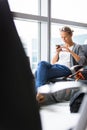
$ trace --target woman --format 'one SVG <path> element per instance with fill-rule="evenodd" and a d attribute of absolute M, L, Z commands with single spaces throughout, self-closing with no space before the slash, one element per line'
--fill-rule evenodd
<path fill-rule="evenodd" d="M 56 46 L 56 53 L 52 60 L 52 63 L 51 64 L 45 61 L 41 61 L 38 65 L 37 72 L 36 70 L 35 76 L 36 84 L 36 88 L 37 88 L 47 83 L 48 80 L 49 82 L 49 79 L 57 77 L 68 76 L 72 73 L 70 69 L 73 65 L 84 65 L 85 63 L 86 58 L 85 58 L 83 50 L 81 46 L 82 45 L 79 45 L 73 42 L 72 38 L 73 32 L 73 30 L 67 26 L 65 26 L 59 30 L 60 32 L 61 39 L 63 40 L 64 44 L 65 45 L 60 46 Z"/>

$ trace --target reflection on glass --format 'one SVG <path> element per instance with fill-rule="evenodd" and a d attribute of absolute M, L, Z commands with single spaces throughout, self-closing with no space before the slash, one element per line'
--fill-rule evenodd
<path fill-rule="evenodd" d="M 35 67 L 36 68 L 38 61 L 38 23 L 26 21 L 14 20 L 16 27 L 20 37 L 23 44 L 23 46 L 27 56 L 30 58 L 31 67 L 34 72 Z"/>

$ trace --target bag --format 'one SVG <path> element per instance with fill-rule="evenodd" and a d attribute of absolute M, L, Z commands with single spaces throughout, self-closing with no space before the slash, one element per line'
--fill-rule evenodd
<path fill-rule="evenodd" d="M 77 113 L 78 112 L 84 97 L 85 93 L 80 91 L 79 91 L 75 93 L 70 100 L 70 112 L 73 113 Z"/>

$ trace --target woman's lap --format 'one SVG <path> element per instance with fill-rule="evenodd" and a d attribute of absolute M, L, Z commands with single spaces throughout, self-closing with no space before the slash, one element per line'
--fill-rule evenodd
<path fill-rule="evenodd" d="M 48 72 L 48 77 L 49 79 L 55 77 L 60 77 L 67 76 L 71 74 L 71 70 L 67 67 L 63 65 L 57 64 L 53 64 L 55 65 L 52 65 Z"/>
<path fill-rule="evenodd" d="M 38 87 L 47 83 L 47 80 L 48 82 L 50 78 L 60 77 L 65 76 L 67 76 L 71 74 L 71 72 L 69 68 L 63 65 L 57 64 L 53 64 L 53 65 L 45 61 L 41 61 L 38 65 L 37 72 L 35 78 L 36 82 L 36 86 Z"/>

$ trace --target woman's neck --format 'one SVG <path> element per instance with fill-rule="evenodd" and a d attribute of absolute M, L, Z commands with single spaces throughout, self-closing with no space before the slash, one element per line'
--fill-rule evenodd
<path fill-rule="evenodd" d="M 67 47 L 70 47 L 74 45 L 74 42 L 69 42 L 71 43 L 65 43 L 66 48 Z"/>

